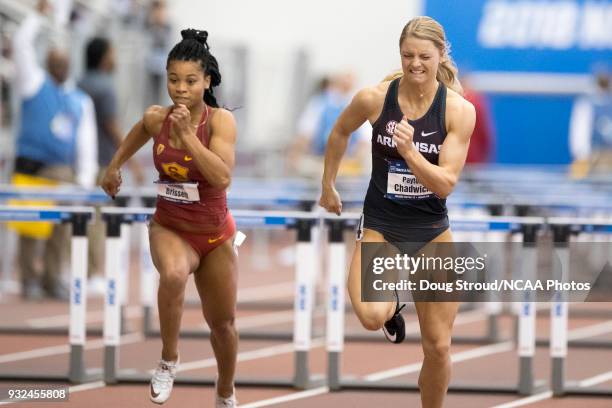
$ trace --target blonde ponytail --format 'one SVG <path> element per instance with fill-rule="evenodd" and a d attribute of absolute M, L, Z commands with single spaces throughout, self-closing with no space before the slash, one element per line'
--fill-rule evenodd
<path fill-rule="evenodd" d="M 458 78 L 458 70 L 451 58 L 447 55 L 446 59 L 441 62 L 438 68 L 436 77 L 438 81 L 442 82 L 449 88 L 453 90 L 463 96 L 463 89 L 460 82 Z"/>

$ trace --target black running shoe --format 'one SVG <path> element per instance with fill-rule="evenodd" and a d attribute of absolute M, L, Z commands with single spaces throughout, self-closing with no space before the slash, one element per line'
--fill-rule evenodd
<path fill-rule="evenodd" d="M 391 342 L 397 344 L 402 342 L 405 338 L 405 322 L 400 312 L 406 305 L 399 306 L 399 297 L 396 290 L 396 309 L 393 315 L 389 320 L 384 323 L 383 330 L 386 338 Z"/>

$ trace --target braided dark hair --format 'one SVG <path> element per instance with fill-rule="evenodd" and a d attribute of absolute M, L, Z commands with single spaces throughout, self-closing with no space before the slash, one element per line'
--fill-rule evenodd
<path fill-rule="evenodd" d="M 211 80 L 209 89 L 205 90 L 203 99 L 206 104 L 213 107 L 219 107 L 214 92 L 213 87 L 218 86 L 221 82 L 221 76 L 216 58 L 210 53 L 210 49 L 207 41 L 208 35 L 207 31 L 203 31 L 192 29 L 181 30 L 182 40 L 174 46 L 168 55 L 166 68 L 171 61 L 190 61 L 199 62 L 205 75 L 209 75 Z"/>

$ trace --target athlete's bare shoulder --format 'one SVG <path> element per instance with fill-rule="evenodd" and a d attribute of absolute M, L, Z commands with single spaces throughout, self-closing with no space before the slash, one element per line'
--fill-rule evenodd
<path fill-rule="evenodd" d="M 471 102 L 470 102 L 457 92 L 449 88 L 448 89 L 446 101 L 447 107 L 447 113 L 459 113 L 471 110 L 475 110 Z"/>
<path fill-rule="evenodd" d="M 225 108 L 213 108 L 214 114 L 212 117 L 212 123 L 216 123 L 220 124 L 224 123 L 228 121 L 234 121 L 234 117 L 233 113 L 229 110 Z"/>
<path fill-rule="evenodd" d="M 449 88 L 447 93 L 446 104 L 446 122 L 447 130 L 462 125 L 465 121 L 468 125 L 475 120 L 475 109 L 472 103 L 470 102 L 457 92 Z"/>
<path fill-rule="evenodd" d="M 374 115 L 375 116 L 380 113 L 390 82 L 386 81 L 373 86 L 362 88 L 354 97 L 352 103 L 353 106 L 365 114 L 372 123 Z"/>
<path fill-rule="evenodd" d="M 145 128 L 150 135 L 155 135 L 159 133 L 163 124 L 163 122 L 168 113 L 171 108 L 170 106 L 166 107 L 158 105 L 152 105 L 145 110 L 142 121 Z"/>
<path fill-rule="evenodd" d="M 233 114 L 230 110 L 223 108 L 214 108 L 214 114 L 212 115 L 210 124 L 214 134 L 218 134 L 219 130 L 223 129 L 228 130 L 235 135 L 236 131 L 236 124 L 235 119 Z"/>
<path fill-rule="evenodd" d="M 389 81 L 385 81 L 380 83 L 373 86 L 367 87 L 362 89 L 356 94 L 355 99 L 359 98 L 363 103 L 370 104 L 375 104 L 380 103 L 381 99 L 383 102 L 390 83 Z"/>

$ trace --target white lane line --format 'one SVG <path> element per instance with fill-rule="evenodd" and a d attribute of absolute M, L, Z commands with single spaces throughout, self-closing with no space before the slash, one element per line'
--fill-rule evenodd
<path fill-rule="evenodd" d="M 568 340 L 572 340 L 590 337 L 594 337 L 612 332 L 612 320 L 601 323 L 592 325 L 574 329 L 569 332 L 568 336 Z"/>
<path fill-rule="evenodd" d="M 269 300 L 274 298 L 291 297 L 293 293 L 294 286 L 294 282 L 285 282 L 275 284 L 265 285 L 241 289 L 238 292 L 238 301 L 251 301 Z M 69 314 L 62 314 L 43 317 L 33 318 L 26 320 L 26 325 L 36 328 L 44 328 L 60 326 L 68 326 L 70 317 Z M 138 305 L 127 306 L 125 311 L 127 318 L 138 318 L 143 316 L 142 306 Z M 103 310 L 97 310 L 87 312 L 87 323 L 93 323 L 102 322 L 104 317 Z"/>
<path fill-rule="evenodd" d="M 259 408 L 279 404 L 290 401 L 312 397 L 330 392 L 327 387 L 320 387 L 311 390 L 288 394 L 287 395 L 259 401 L 240 406 L 243 408 Z M 451 356 L 453 362 L 465 361 L 478 356 L 488 355 L 493 354 L 499 347 L 499 352 L 506 351 L 506 349 L 511 342 L 505 342 L 495 345 L 485 346 L 475 349 L 455 354 Z M 293 351 L 293 344 L 288 343 L 277 347 L 272 347 L 240 353 L 238 357 L 238 361 L 247 361 L 251 360 L 289 352 Z M 495 406 L 494 408 L 511 408 L 523 406 L 552 397 L 552 391 L 539 394 L 518 400 L 505 404 Z M 207 359 L 181 365 L 180 371 L 184 371 L 197 368 L 202 368 L 215 365 L 214 359 Z M 76 386 L 70 388 L 70 393 L 100 388 L 106 386 L 102 381 L 95 382 Z M 598 376 L 583 380 L 580 384 L 594 385 L 606 381 L 612 377 L 612 371 Z M 323 344 L 323 339 L 318 339 L 313 342 L 313 348 L 318 347 Z M 400 367 L 406 369 L 406 367 L 420 367 L 421 363 Z M 364 378 L 372 377 L 378 373 L 374 373 Z M 1 406 L 7 403 L 0 403 Z M 585 333 L 584 329 L 581 334 Z M 276 350 L 275 354 L 272 349 Z"/>
<path fill-rule="evenodd" d="M 290 296 L 293 294 L 294 282 L 282 282 L 268 285 L 257 286 L 238 290 L 238 301 L 245 301 L 249 302 L 261 300 L 270 300 L 270 299 Z M 38 328 L 66 326 L 70 323 L 70 314 L 61 314 L 44 317 L 38 317 L 26 320 L 26 325 Z M 125 317 L 130 319 L 142 317 L 142 306 L 136 305 L 132 305 L 125 308 Z M 104 321 L 104 310 L 87 311 L 87 323 L 97 323 Z"/>
<path fill-rule="evenodd" d="M 319 387 L 311 390 L 303 391 L 295 393 L 264 400 L 259 401 L 247 404 L 240 405 L 240 408 L 257 408 L 280 404 L 292 401 L 324 394 L 329 392 L 329 387 Z"/>
<path fill-rule="evenodd" d="M 492 408 L 513 408 L 523 406 L 540 401 L 551 398 L 553 394 L 550 390 L 539 394 L 517 400 L 511 402 L 493 406 Z"/>
<path fill-rule="evenodd" d="M 510 351 L 514 348 L 513 342 L 509 341 L 506 342 L 480 347 L 453 354 L 451 354 L 451 359 L 452 363 L 456 363 L 486 356 L 499 353 Z M 364 377 L 365 380 L 375 382 L 419 371 L 422 365 L 422 362 L 412 364 L 370 374 Z"/>
<path fill-rule="evenodd" d="M 512 350 L 514 346 L 513 342 L 505 342 L 503 343 L 480 347 L 456 354 L 451 356 L 452 362 L 459 362 L 483 356 L 500 353 Z M 579 339 L 608 333 L 612 331 L 612 321 L 603 323 L 600 323 L 572 330 L 568 332 L 568 338 L 575 339 Z M 369 381 L 376 381 L 410 373 L 420 370 L 421 363 L 416 363 L 376 373 L 370 374 L 364 378 Z"/>
<path fill-rule="evenodd" d="M 237 358 L 237 362 L 242 362 L 271 357 L 294 352 L 295 348 L 293 343 L 287 343 L 279 345 L 258 349 L 238 353 Z M 177 369 L 178 372 L 180 372 L 216 366 L 216 359 L 213 357 L 205 359 L 193 361 L 188 363 L 181 363 Z M 322 347 L 325 343 L 325 339 L 319 338 L 321 339 L 314 339 L 311 344 L 311 349 Z M 151 375 L 155 370 L 150 370 Z"/>
<path fill-rule="evenodd" d="M 65 345 L 52 346 L 30 350 L 26 351 L 0 355 L 0 364 L 5 363 L 29 359 L 61 354 L 68 353 L 70 349 L 69 350 L 69 346 L 64 344 Z"/>
<path fill-rule="evenodd" d="M 26 351 L 0 355 L 0 364 L 36 358 L 52 356 L 55 355 L 66 354 L 70 352 L 70 345 L 60 345 L 58 346 L 50 346 Z M 128 344 L 142 341 L 144 339 L 143 334 L 137 333 L 121 336 L 121 344 Z M 87 342 L 85 346 L 86 350 L 98 349 L 104 347 L 104 339 L 98 339 Z"/>
<path fill-rule="evenodd" d="M 451 361 L 456 362 L 465 361 L 479 356 L 492 355 L 498 353 L 510 351 L 514 348 L 513 342 L 510 341 L 482 347 L 451 355 Z M 241 405 L 241 408 L 259 408 L 279 404 L 283 402 L 296 400 L 324 394 L 330 391 L 325 387 L 321 387 L 312 390 L 312 395 L 307 392 L 301 392 L 293 393 L 270 399 L 253 402 L 252 404 Z M 365 380 L 375 381 L 400 375 L 418 371 L 422 365 L 422 362 L 376 373 L 364 377 Z M 612 328 L 598 324 L 569 331 L 568 337 L 577 338 L 589 337 L 590 333 L 604 334 L 612 330 Z M 553 392 L 544 392 L 529 397 L 493 407 L 494 408 L 509 408 L 518 407 L 551 398 Z M 597 377 L 598 383 L 603 382 L 604 375 Z M 591 380 L 591 382 L 595 381 L 595 377 L 583 381 Z M 612 376 L 612 372 L 606 374 L 607 381 L 607 374 Z M 409 328 L 413 330 L 414 326 Z"/>
<path fill-rule="evenodd" d="M 105 382 L 103 381 L 94 381 L 96 382 L 92 382 L 78 385 L 69 387 L 69 393 L 73 393 L 90 390 L 100 388 L 106 386 Z"/>
<path fill-rule="evenodd" d="M 273 312 L 251 316 L 247 316 L 238 318 L 236 324 L 240 329 L 251 328 L 273 324 L 291 322 L 294 317 L 294 311 L 287 311 Z M 70 349 L 69 345 L 58 345 L 20 352 L 10 354 L 0 355 L 0 364 L 4 363 L 69 353 Z M 483 319 L 484 317 L 481 311 L 473 311 L 460 314 L 457 316 L 455 325 L 471 323 Z M 122 337 L 122 344 L 127 344 L 139 341 L 143 337 L 138 334 L 130 334 Z M 418 333 L 419 329 L 418 321 L 414 321 L 406 325 L 406 333 Z M 103 340 L 99 339 L 87 342 L 86 349 L 93 349 L 103 347 Z M 126 310 L 128 314 L 141 314 L 141 307 L 137 306 L 131 306 Z M 314 312 L 315 317 L 324 315 L 324 310 L 320 309 Z"/>
<path fill-rule="evenodd" d="M 612 371 L 611 371 L 604 373 L 585 379 L 578 382 L 578 386 L 581 387 L 589 387 L 593 386 L 612 380 Z"/>
<path fill-rule="evenodd" d="M 250 328 L 277 324 L 282 323 L 292 322 L 294 318 L 294 310 L 287 310 L 289 311 L 284 311 L 264 313 L 256 314 L 258 315 L 240 317 L 236 319 L 236 325 L 239 330 Z M 313 317 L 317 318 L 325 315 L 325 308 L 319 307 L 313 311 Z"/>
<path fill-rule="evenodd" d="M 240 302 L 249 301 L 247 302 L 263 300 L 269 300 L 273 298 L 284 298 L 282 297 L 292 298 L 293 296 L 295 285 L 291 280 L 287 282 L 277 283 L 276 284 L 264 285 L 241 289 L 238 292 L 237 300 Z"/>
<path fill-rule="evenodd" d="M 26 325 L 36 328 L 45 328 L 61 326 L 68 326 L 70 319 L 70 314 L 63 314 L 61 315 L 57 315 L 30 319 L 26 320 Z M 104 318 L 104 310 L 88 311 L 86 323 L 93 323 L 102 322 Z M 125 318 L 137 318 L 142 317 L 142 306 L 128 306 L 125 310 Z"/>
<path fill-rule="evenodd" d="M 45 357 L 70 353 L 70 345 L 63 345 L 51 346 L 15 353 L 0 355 L 0 364 L 36 358 Z M 284 312 L 273 312 L 269 313 L 243 317 L 237 319 L 237 326 L 240 328 L 250 328 L 285 322 L 292 321 L 293 317 L 293 311 L 288 311 Z M 144 340 L 143 334 L 133 333 L 122 336 L 121 345 L 128 344 Z M 95 349 L 103 347 L 104 343 L 103 339 L 96 339 L 86 343 L 85 349 Z M 323 312 L 316 311 L 315 317 Z"/>
<path fill-rule="evenodd" d="M 282 323 L 293 321 L 294 315 L 293 309 L 289 311 L 284 311 L 264 313 L 259 314 L 250 316 L 240 317 L 236 319 L 236 326 L 241 330 L 245 328 L 250 328 L 264 325 Z"/>

